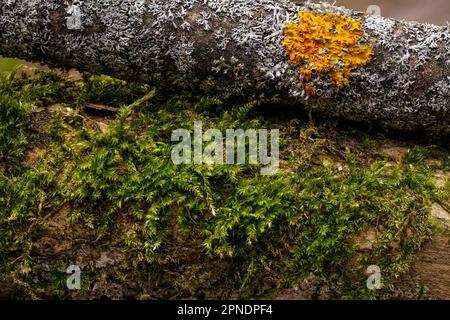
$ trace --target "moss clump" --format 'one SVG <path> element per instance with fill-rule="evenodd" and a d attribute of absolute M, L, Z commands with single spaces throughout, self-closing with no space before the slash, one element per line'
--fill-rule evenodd
<path fill-rule="evenodd" d="M 13 128 L 20 128 L 24 138 L 14 161 L 4 158 L 0 164 L 0 271 L 3 283 L 13 283 L 9 292 L 0 294 L 30 297 L 74 297 L 74 292 L 65 291 L 57 274 L 73 261 L 85 260 L 82 297 L 96 296 L 88 287 L 109 277 L 119 282 L 125 296 L 146 297 L 146 290 L 130 283 L 154 283 L 158 298 L 191 297 L 226 298 L 234 294 L 247 298 L 271 295 L 279 289 L 308 282 L 314 276 L 334 284 L 328 297 L 376 297 L 382 295 L 365 289 L 366 267 L 374 263 L 381 267 L 385 285 L 407 270 L 417 249 L 428 235 L 428 210 L 432 201 L 442 202 L 450 197 L 449 186 L 438 188 L 432 184 L 432 171 L 426 161 L 431 155 L 423 148 L 412 148 L 401 161 L 392 163 L 375 152 L 383 137 L 362 144 L 347 131 L 340 133 L 325 123 L 314 128 L 297 119 L 289 122 L 273 116 L 264 116 L 252 105 L 240 105 L 218 98 L 192 96 L 188 93 L 180 93 L 169 98 L 149 88 L 120 82 L 114 79 L 93 77 L 79 82 L 73 82 L 47 74 L 31 79 L 17 77 L 3 78 L 0 85 L 1 93 L 9 96 L 9 102 L 2 105 L 5 115 L 19 113 L 20 117 L 9 118 Z M 281 172 L 271 177 L 260 176 L 258 165 L 174 165 L 170 158 L 171 147 L 170 134 L 181 127 L 193 130 L 194 121 L 202 121 L 206 128 L 281 128 Z M 46 129 L 39 133 L 27 131 L 27 123 L 33 122 L 33 112 L 21 111 L 20 104 L 29 101 L 40 103 L 47 113 Z M 116 118 L 93 116 L 84 111 L 83 105 L 93 101 L 122 107 Z M 105 247 L 125 255 L 121 263 L 101 272 L 95 266 Z M 368 230 L 376 229 L 379 237 L 372 248 L 361 249 L 354 240 Z M 45 151 L 31 164 L 23 162 L 22 154 L 31 152 L 37 145 Z M 48 105 L 65 100 L 61 108 L 47 110 Z M 52 239 L 52 255 L 46 253 L 48 239 Z M 122 98 L 116 95 L 116 90 L 123 92 Z"/>

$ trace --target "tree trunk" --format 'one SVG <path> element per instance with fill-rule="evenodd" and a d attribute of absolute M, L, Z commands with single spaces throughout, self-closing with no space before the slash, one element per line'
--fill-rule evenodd
<path fill-rule="evenodd" d="M 450 84 L 450 38 L 448 28 L 366 15 L 342 8 L 316 4 L 296 4 L 286 0 L 116 0 L 3 0 L 0 6 L 0 54 L 66 68 L 72 68 L 134 81 L 156 82 L 162 85 L 178 86 L 214 95 L 236 95 L 261 102 L 280 103 L 350 120 L 374 122 L 388 128 L 407 130 L 425 129 L 440 134 L 450 134 L 449 88 Z M 309 79 L 298 70 L 303 66 L 290 62 L 287 48 L 283 43 L 286 22 L 298 22 L 298 13 L 307 11 L 339 15 L 361 21 L 363 36 L 357 43 L 370 46 L 374 53 L 371 61 L 352 70 L 348 85 L 337 87 L 329 77 L 330 70 L 314 75 Z M 312 82 L 316 93 L 310 91 Z"/>

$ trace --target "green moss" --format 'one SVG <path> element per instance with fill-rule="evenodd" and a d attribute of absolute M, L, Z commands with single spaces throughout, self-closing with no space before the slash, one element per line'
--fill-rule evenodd
<path fill-rule="evenodd" d="M 80 83 L 77 92 L 76 100 L 78 104 L 93 103 L 99 103 L 114 106 L 122 106 L 131 104 L 136 100 L 145 94 L 148 90 L 148 86 L 140 84 L 129 84 L 120 80 L 106 76 L 97 76 L 93 75 L 88 77 L 84 81 Z"/>
<path fill-rule="evenodd" d="M 0 58 L 0 72 L 10 72 L 12 71 L 20 65 L 20 61 L 16 59 L 8 58 Z"/>
<path fill-rule="evenodd" d="M 69 233 L 99 241 L 114 242 L 127 254 L 164 275 L 167 269 L 175 268 L 184 248 L 204 262 L 238 263 L 225 277 L 244 298 L 268 293 L 268 289 L 260 289 L 261 282 L 268 281 L 275 287 L 289 286 L 313 275 L 337 283 L 332 296 L 373 298 L 380 294 L 365 290 L 365 268 L 372 263 L 380 266 L 387 286 L 410 266 L 415 253 L 429 233 L 428 214 L 430 203 L 450 199 L 450 187 L 436 188 L 432 182 L 432 170 L 427 163 L 430 154 L 426 148 L 412 148 L 401 162 L 393 165 L 383 160 L 373 161 L 369 151 L 379 145 L 379 141 L 355 138 L 352 144 L 343 146 L 339 139 L 332 140 L 325 135 L 331 128 L 311 128 L 296 120 L 287 125 L 275 117 L 262 117 L 253 105 L 236 105 L 231 101 L 183 93 L 167 98 L 146 86 L 131 84 L 109 78 L 93 77 L 81 82 L 71 82 L 53 74 L 40 73 L 32 79 L 11 76 L 0 78 L 0 114 L 3 123 L 0 150 L 2 158 L 0 181 L 0 256 L 2 277 L 20 279 L 18 287 L 32 289 L 34 259 L 33 244 L 48 231 L 40 225 L 64 208 L 68 208 Z M 281 128 L 281 152 L 283 168 L 277 175 L 266 177 L 259 175 L 259 167 L 253 165 L 175 166 L 170 159 L 172 131 L 179 128 L 192 129 L 195 120 L 203 121 L 205 128 Z M 74 107 L 65 112 L 53 112 L 40 147 L 46 150 L 34 165 L 25 165 L 19 161 L 25 149 L 30 150 L 36 137 L 26 130 L 33 117 L 31 111 L 35 105 L 47 106 L 61 102 Z M 100 130 L 97 118 L 91 118 L 82 111 L 86 102 L 123 106 L 115 119 L 105 119 L 106 129 Z M 176 288 L 193 288 L 195 279 L 207 279 L 211 271 L 207 264 L 171 281 Z M 380 239 L 371 250 L 360 250 L 353 239 L 370 228 L 380 230 Z M 53 295 L 64 296 L 59 277 Z"/>

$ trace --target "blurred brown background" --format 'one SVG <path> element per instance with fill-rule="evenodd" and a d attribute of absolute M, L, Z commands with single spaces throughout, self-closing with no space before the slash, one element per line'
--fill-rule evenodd
<path fill-rule="evenodd" d="M 330 3 L 336 2 L 336 5 L 354 9 L 365 12 L 370 5 L 377 5 L 380 7 L 382 16 L 423 22 L 427 22 L 439 25 L 445 25 L 450 19 L 450 0 L 335 0 L 326 0 Z"/>

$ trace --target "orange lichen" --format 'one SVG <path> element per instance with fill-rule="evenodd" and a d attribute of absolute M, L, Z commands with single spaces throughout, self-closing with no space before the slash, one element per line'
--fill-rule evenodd
<path fill-rule="evenodd" d="M 315 86 L 312 82 L 316 75 L 329 75 L 334 85 L 340 88 L 349 84 L 349 80 L 351 77 L 351 72 L 355 69 L 370 62 L 373 55 L 373 50 L 367 45 L 359 44 L 363 34 L 360 21 L 347 17 L 331 14 L 324 14 L 308 12 L 299 12 L 299 21 L 287 23 L 284 32 L 285 37 L 282 43 L 287 49 L 289 56 L 289 62 L 301 66 L 300 71 L 304 81 L 307 95 L 315 95 L 316 90 Z"/>

